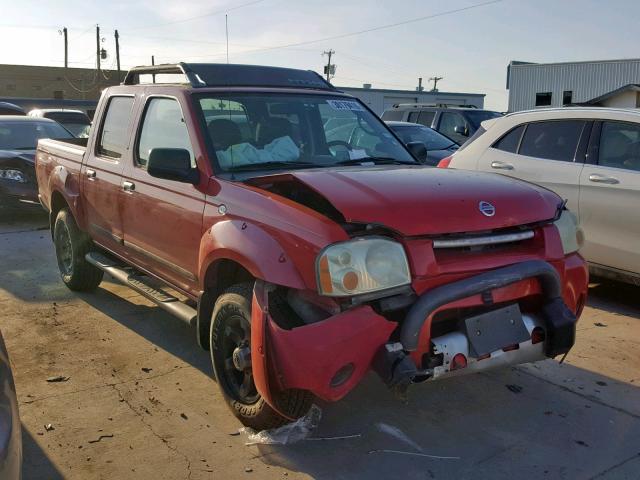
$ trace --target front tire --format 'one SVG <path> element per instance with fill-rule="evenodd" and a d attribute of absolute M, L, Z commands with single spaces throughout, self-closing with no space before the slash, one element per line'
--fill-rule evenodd
<path fill-rule="evenodd" d="M 85 256 L 91 249 L 91 239 L 79 229 L 71 213 L 66 209 L 62 209 L 57 215 L 54 226 L 54 242 L 57 260 L 62 280 L 69 289 L 76 291 L 92 291 L 96 289 L 102 280 L 104 272 L 86 261 Z"/>
<path fill-rule="evenodd" d="M 210 351 L 214 372 L 221 392 L 232 412 L 244 425 L 255 430 L 264 430 L 278 427 L 291 421 L 272 408 L 261 396 L 256 389 L 252 375 L 250 358 L 247 354 L 251 351 L 250 338 L 251 306 L 253 283 L 243 283 L 230 287 L 217 299 L 213 313 L 210 331 Z M 303 390 L 289 390 L 281 393 L 277 401 L 285 413 L 294 418 L 302 417 L 309 409 L 313 401 L 313 395 Z"/>

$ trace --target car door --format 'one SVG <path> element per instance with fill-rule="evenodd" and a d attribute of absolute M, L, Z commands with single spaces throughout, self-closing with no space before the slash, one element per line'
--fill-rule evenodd
<path fill-rule="evenodd" d="M 147 171 L 146 167 L 150 151 L 155 148 L 175 148 L 186 149 L 191 155 L 192 167 L 196 167 L 192 140 L 184 120 L 181 106 L 177 98 L 166 96 L 150 96 L 147 100 L 141 116 L 133 150 L 132 161 L 127 164 L 122 179 L 122 215 L 125 247 L 128 255 L 136 265 L 161 277 L 186 292 L 195 292 L 197 287 L 198 254 L 202 235 L 202 219 L 204 207 L 204 194 L 192 184 L 152 177 Z"/>
<path fill-rule="evenodd" d="M 589 262 L 640 274 L 640 124 L 614 121 L 604 121 L 598 123 L 594 129 L 594 148 L 590 149 L 589 163 L 585 165 L 580 181 L 580 202 L 581 224 L 585 234 L 585 242 L 582 253 Z"/>
<path fill-rule="evenodd" d="M 121 178 L 125 163 L 131 159 L 131 153 L 128 147 L 130 139 L 135 100 L 133 95 L 113 95 L 107 99 L 105 108 L 97 134 L 93 136 L 92 144 L 87 145 L 87 159 L 82 168 L 82 184 L 83 206 L 88 229 L 92 237 L 96 242 L 117 253 L 122 253 L 123 233 L 119 204 L 121 189 Z"/>
<path fill-rule="evenodd" d="M 580 174 L 584 165 L 584 156 L 592 122 L 573 120 L 554 120 L 534 122 L 516 126 L 497 140 L 482 155 L 478 163 L 479 170 L 503 174 L 525 180 L 549 188 L 568 201 L 568 207 L 579 216 L 579 190 Z"/>

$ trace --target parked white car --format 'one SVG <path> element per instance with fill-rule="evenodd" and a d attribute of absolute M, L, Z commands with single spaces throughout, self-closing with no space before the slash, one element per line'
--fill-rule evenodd
<path fill-rule="evenodd" d="M 439 166 L 493 172 L 523 179 L 549 188 L 567 200 L 569 209 L 577 214 L 585 237 L 581 252 L 590 264 L 593 274 L 623 280 L 640 285 L 640 110 L 574 107 L 520 112 L 485 121 L 475 135 L 452 156 L 441 161 Z"/>

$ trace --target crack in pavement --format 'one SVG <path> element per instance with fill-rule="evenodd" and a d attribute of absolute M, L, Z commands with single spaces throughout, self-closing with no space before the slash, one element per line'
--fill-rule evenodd
<path fill-rule="evenodd" d="M 170 450 L 176 454 L 184 458 L 186 464 L 186 468 L 188 473 L 186 478 L 190 480 L 192 473 L 191 466 L 191 462 L 187 455 L 181 452 L 177 447 L 173 445 L 161 435 L 155 431 L 151 424 L 147 422 L 143 414 L 138 411 L 116 386 L 116 384 L 111 384 L 112 388 L 116 391 L 121 401 L 126 404 L 129 409 L 139 418 L 142 424 L 146 426 L 148 430 L 166 446 Z M 122 382 L 118 384 L 121 385 L 129 382 Z"/>
<path fill-rule="evenodd" d="M 635 459 L 636 459 L 640 458 L 640 453 L 637 453 L 632 456 L 620 462 L 589 478 L 588 480 L 592 480 L 603 477 L 605 474 L 610 473 L 620 467 Z"/>
<path fill-rule="evenodd" d="M 116 382 L 112 382 L 99 385 L 93 385 L 93 386 L 81 389 L 38 397 L 30 400 L 19 402 L 19 406 L 29 405 L 40 401 L 89 391 L 110 387 L 114 387 L 117 385 L 124 385 L 124 384 L 149 380 L 169 375 L 177 371 L 187 368 L 194 368 L 186 365 L 184 366 L 178 366 L 169 371 L 153 375 Z"/>

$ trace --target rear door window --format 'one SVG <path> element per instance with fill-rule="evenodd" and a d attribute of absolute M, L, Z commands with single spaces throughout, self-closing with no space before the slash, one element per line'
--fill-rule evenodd
<path fill-rule="evenodd" d="M 635 171 L 640 171 L 640 125 L 620 122 L 603 122 L 601 131 L 598 161 L 599 165 L 606 167 L 620 168 Z"/>
<path fill-rule="evenodd" d="M 510 131 L 492 145 L 492 147 L 505 152 L 513 153 L 517 152 L 521 137 L 524 130 L 524 125 L 520 125 Z"/>
<path fill-rule="evenodd" d="M 130 131 L 129 126 L 132 114 L 132 109 L 134 101 L 134 97 L 114 96 L 109 99 L 101 130 L 99 142 L 97 146 L 97 154 L 113 158 L 120 158 L 128 146 L 129 134 Z"/>
<path fill-rule="evenodd" d="M 466 127 L 466 122 L 463 116 L 456 112 L 444 112 L 441 113 L 438 131 L 460 144 L 464 143 L 469 137 L 455 131 L 456 127 Z"/>
<path fill-rule="evenodd" d="M 580 120 L 568 120 L 566 121 L 549 121 L 532 123 L 528 124 L 521 142 L 519 153 L 523 155 L 537 158 L 569 162 L 573 162 L 580 137 L 585 122 Z"/>

